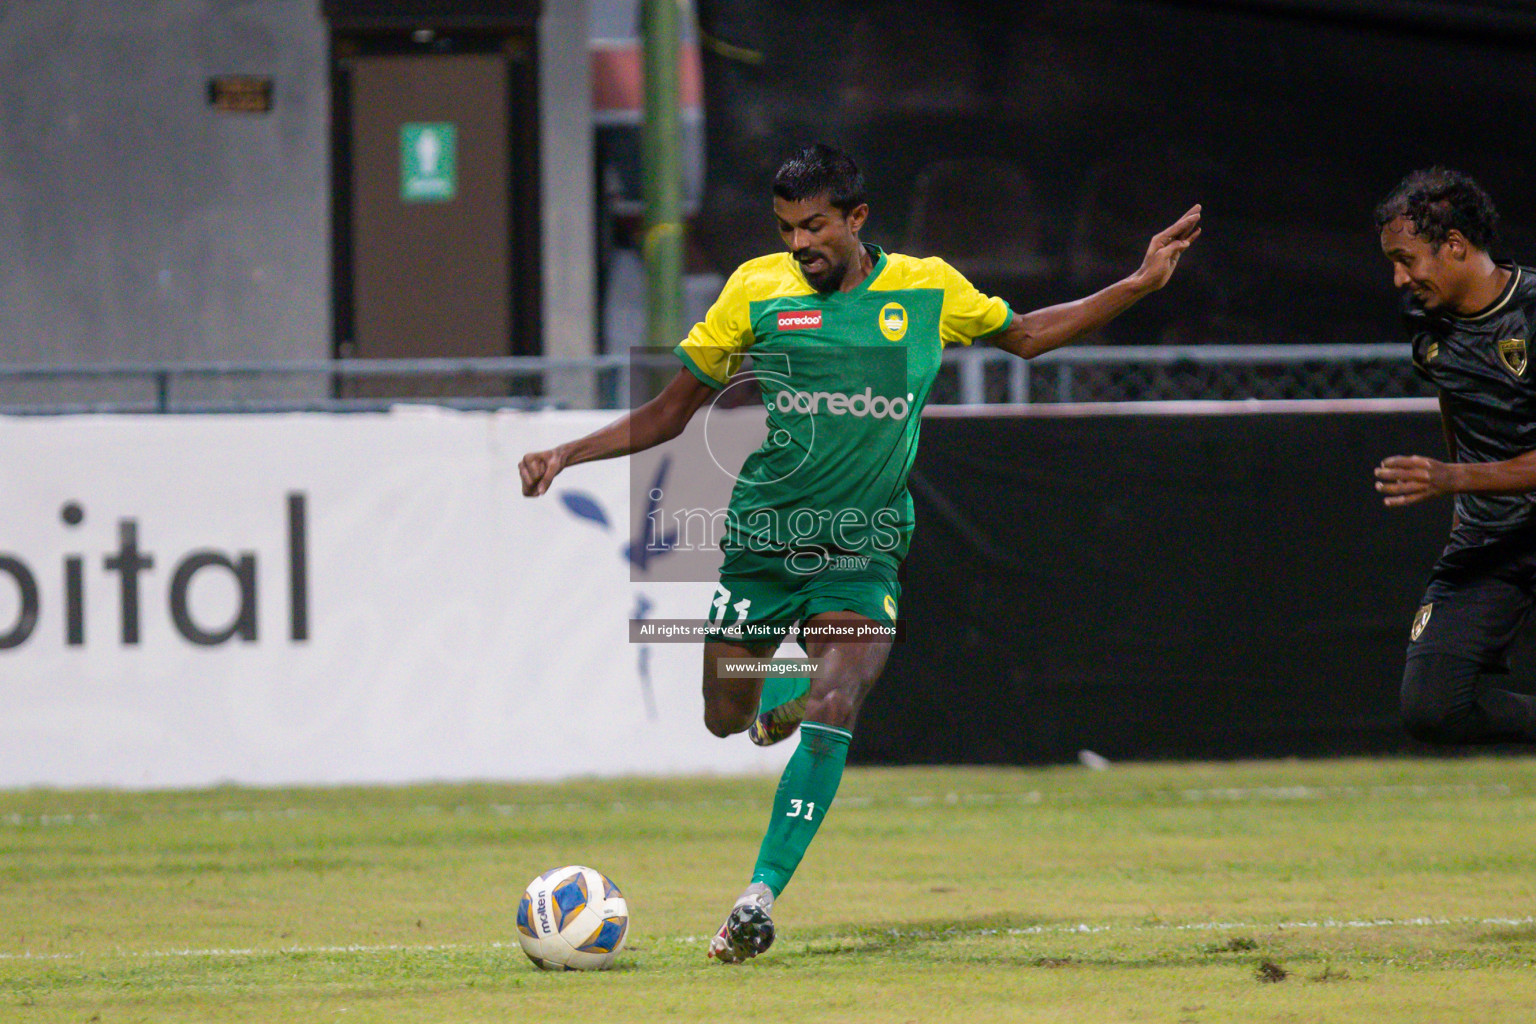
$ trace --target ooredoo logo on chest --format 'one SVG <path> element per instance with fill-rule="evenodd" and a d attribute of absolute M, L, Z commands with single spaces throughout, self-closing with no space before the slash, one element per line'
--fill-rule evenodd
<path fill-rule="evenodd" d="M 777 328 L 781 331 L 800 329 L 811 329 L 820 328 L 822 324 L 821 310 L 802 310 L 798 311 L 779 312 L 777 316 Z"/>

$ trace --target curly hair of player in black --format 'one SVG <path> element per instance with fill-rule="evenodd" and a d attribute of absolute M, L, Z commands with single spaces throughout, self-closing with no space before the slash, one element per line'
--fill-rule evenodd
<path fill-rule="evenodd" d="M 1416 234 L 1436 250 L 1446 241 L 1451 230 L 1457 230 L 1475 247 L 1487 251 L 1496 243 L 1499 218 L 1491 198 L 1469 175 L 1447 168 L 1435 167 L 1409 173 L 1375 210 L 1375 221 L 1378 231 L 1400 216 L 1410 221 Z"/>
<path fill-rule="evenodd" d="M 823 143 L 817 143 L 798 150 L 781 164 L 773 179 L 772 190 L 776 196 L 789 201 L 804 201 L 826 194 L 831 205 L 846 214 L 865 202 L 865 180 L 857 165 L 846 153 Z"/>

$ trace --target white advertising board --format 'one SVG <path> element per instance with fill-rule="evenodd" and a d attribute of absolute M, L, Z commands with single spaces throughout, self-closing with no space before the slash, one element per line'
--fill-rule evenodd
<path fill-rule="evenodd" d="M 572 467 L 539 501 L 522 498 L 516 465 L 523 454 L 581 435 L 613 419 L 613 413 L 486 413 L 405 407 L 389 414 L 0 418 L 0 785 L 175 787 L 209 785 L 553 778 L 580 775 L 777 771 L 795 744 L 760 751 L 740 735 L 722 742 L 703 728 L 699 647 L 691 643 L 631 644 L 631 617 L 701 619 L 708 613 L 710 583 L 632 583 L 627 548 L 642 526 L 631 513 L 628 459 Z"/>

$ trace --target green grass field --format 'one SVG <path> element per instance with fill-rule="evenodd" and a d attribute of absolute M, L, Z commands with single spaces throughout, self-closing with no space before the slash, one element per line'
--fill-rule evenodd
<path fill-rule="evenodd" d="M 486 785 L 149 793 L 23 791 L 0 795 L 0 1022 L 261 1021 L 501 1022 L 756 1021 L 923 1022 L 938 1021 L 1493 1024 L 1536 1020 L 1536 758 L 1118 766 L 1111 768 L 850 770 L 830 818 L 776 911 L 780 940 L 763 959 L 735 968 L 705 960 L 705 943 L 747 876 L 775 783 L 771 778 L 592 781 L 547 786 Z M 634 916 L 628 946 L 612 972 L 543 974 L 517 948 L 512 920 L 523 884 L 543 868 L 590 862 L 623 886 Z"/>

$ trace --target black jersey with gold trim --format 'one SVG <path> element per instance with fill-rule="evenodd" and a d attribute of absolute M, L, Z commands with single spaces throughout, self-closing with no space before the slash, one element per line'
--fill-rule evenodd
<path fill-rule="evenodd" d="M 1536 368 L 1531 367 L 1533 328 L 1536 324 L 1536 270 L 1511 264 L 1499 264 L 1512 273 L 1500 296 L 1482 312 L 1465 317 L 1428 312 L 1410 302 L 1404 316 L 1411 336 L 1413 360 L 1418 373 L 1438 388 L 1456 447 L 1457 462 L 1500 462 L 1536 449 Z M 1459 520 L 1466 525 L 1500 531 L 1536 523 L 1536 495 L 1461 495 L 1455 499 Z"/>

